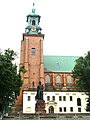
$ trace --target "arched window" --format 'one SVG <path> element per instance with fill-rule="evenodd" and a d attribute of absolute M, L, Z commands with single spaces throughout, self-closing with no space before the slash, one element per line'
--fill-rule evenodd
<path fill-rule="evenodd" d="M 35 25 L 35 20 L 32 20 L 32 25 Z"/>
<path fill-rule="evenodd" d="M 58 75 L 56 78 L 56 82 L 57 84 L 61 83 L 61 77 Z"/>
<path fill-rule="evenodd" d="M 77 98 L 77 106 L 81 106 L 81 99 L 79 98 Z"/>
<path fill-rule="evenodd" d="M 50 83 L 50 76 L 48 74 L 45 78 L 46 83 Z"/>
<path fill-rule="evenodd" d="M 32 87 L 34 88 L 34 80 L 32 83 Z"/>
<path fill-rule="evenodd" d="M 67 83 L 72 83 L 72 79 L 71 76 L 67 76 Z"/>

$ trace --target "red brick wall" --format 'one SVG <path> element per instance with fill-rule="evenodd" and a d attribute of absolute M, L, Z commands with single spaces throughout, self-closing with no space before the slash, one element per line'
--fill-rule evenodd
<path fill-rule="evenodd" d="M 18 105 L 22 105 L 23 99 L 23 95 L 22 91 L 25 90 L 29 90 L 27 89 L 32 88 L 32 82 L 34 82 L 34 86 L 35 84 L 34 88 L 37 88 L 39 81 L 43 82 L 41 83 L 44 84 L 44 66 L 43 51 L 43 40 L 44 36 L 43 34 L 37 35 L 31 35 L 23 34 L 23 40 L 21 42 L 20 60 L 20 66 L 23 65 L 24 65 L 27 72 L 24 74 L 22 74 L 22 76 L 23 84 L 20 92 L 20 96 L 17 97 L 16 103 L 17 107 Z M 35 54 L 32 55 L 32 48 L 35 48 L 36 51 Z"/>

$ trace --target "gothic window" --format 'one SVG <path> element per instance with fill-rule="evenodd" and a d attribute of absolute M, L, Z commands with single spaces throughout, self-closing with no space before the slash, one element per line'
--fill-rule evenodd
<path fill-rule="evenodd" d="M 67 83 L 72 83 L 72 79 L 71 76 L 67 76 Z"/>
<path fill-rule="evenodd" d="M 32 20 L 32 25 L 35 25 L 35 20 Z"/>
<path fill-rule="evenodd" d="M 79 97 L 77 100 L 77 106 L 81 106 L 81 99 Z"/>
<path fill-rule="evenodd" d="M 58 75 L 56 78 L 56 82 L 57 84 L 61 83 L 61 77 Z"/>
<path fill-rule="evenodd" d="M 46 83 L 50 83 L 50 76 L 48 74 L 45 78 Z"/>
<path fill-rule="evenodd" d="M 34 88 L 34 80 L 32 83 L 32 87 Z"/>
<path fill-rule="evenodd" d="M 32 55 L 35 55 L 36 51 L 36 49 L 34 48 L 32 48 Z"/>

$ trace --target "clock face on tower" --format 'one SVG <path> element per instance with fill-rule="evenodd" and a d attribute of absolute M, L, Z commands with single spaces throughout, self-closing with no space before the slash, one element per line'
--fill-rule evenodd
<path fill-rule="evenodd" d="M 31 30 L 33 32 L 37 31 L 36 30 L 36 27 L 32 27 Z"/>

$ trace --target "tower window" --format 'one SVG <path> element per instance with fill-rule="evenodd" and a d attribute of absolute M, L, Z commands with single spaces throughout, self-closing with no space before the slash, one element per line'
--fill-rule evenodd
<path fill-rule="evenodd" d="M 36 49 L 34 48 L 32 48 L 32 55 L 35 55 L 36 51 Z"/>
<path fill-rule="evenodd" d="M 32 20 L 32 25 L 35 25 L 35 20 Z"/>
<path fill-rule="evenodd" d="M 34 80 L 32 83 L 32 87 L 34 88 Z"/>

